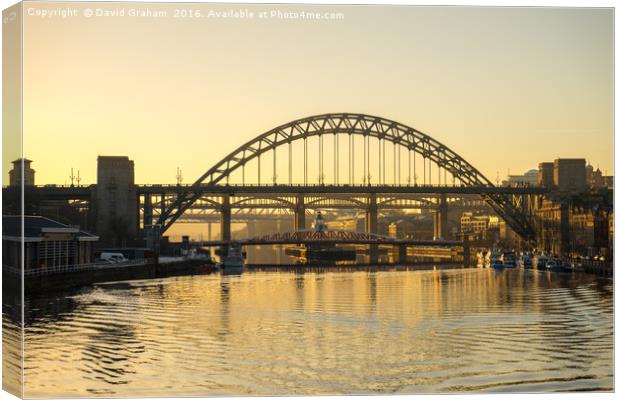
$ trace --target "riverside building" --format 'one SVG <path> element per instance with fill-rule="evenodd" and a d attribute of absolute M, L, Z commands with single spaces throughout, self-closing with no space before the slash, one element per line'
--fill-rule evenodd
<path fill-rule="evenodd" d="M 23 222 L 24 260 L 23 265 L 26 270 L 41 268 L 70 266 L 91 263 L 93 259 L 93 245 L 100 238 L 87 232 L 81 230 L 41 216 L 23 216 Z M 3 267 L 19 271 L 22 264 L 21 241 L 21 216 L 3 216 L 2 231 L 3 261 Z"/>

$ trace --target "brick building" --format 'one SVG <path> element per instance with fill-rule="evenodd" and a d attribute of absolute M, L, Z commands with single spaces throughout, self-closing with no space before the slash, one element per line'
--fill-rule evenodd
<path fill-rule="evenodd" d="M 613 246 L 609 243 L 613 238 L 613 202 L 610 193 L 603 195 L 593 194 L 550 199 L 544 199 L 541 205 L 535 212 L 537 241 L 540 249 L 560 255 L 567 255 L 571 254 L 592 256 L 597 254 L 610 255 Z"/>

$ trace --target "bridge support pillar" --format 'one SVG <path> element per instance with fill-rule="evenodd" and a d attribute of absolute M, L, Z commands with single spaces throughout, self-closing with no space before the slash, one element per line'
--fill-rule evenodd
<path fill-rule="evenodd" d="M 163 215 L 166 209 L 165 193 L 162 193 L 160 196 L 161 201 L 160 206 L 160 215 Z"/>
<path fill-rule="evenodd" d="M 305 212 L 306 212 L 304 194 L 297 194 L 297 201 L 296 206 L 294 212 L 295 212 L 294 231 L 306 230 Z"/>
<path fill-rule="evenodd" d="M 376 194 L 372 193 L 369 197 L 368 206 L 366 213 L 366 232 L 376 234 L 378 233 L 378 209 L 377 205 Z M 369 249 L 370 263 L 374 264 L 378 262 L 378 257 L 379 253 L 377 244 L 370 244 Z"/>
<path fill-rule="evenodd" d="M 440 195 L 439 206 L 437 210 L 433 216 L 434 234 L 434 240 L 441 239 L 446 239 L 447 229 L 448 214 L 447 195 L 444 193 Z"/>
<path fill-rule="evenodd" d="M 222 205 L 220 210 L 221 214 L 221 227 L 220 225 L 221 233 L 221 241 L 231 241 L 231 222 L 232 218 L 231 213 L 230 198 L 228 194 L 224 194 L 222 200 Z M 225 254 L 227 254 L 227 245 L 225 249 Z"/>
<path fill-rule="evenodd" d="M 153 211 L 152 200 L 151 195 L 147 193 L 148 194 L 144 194 L 144 207 L 143 226 L 145 229 L 148 225 L 152 225 L 153 217 Z"/>
<path fill-rule="evenodd" d="M 399 263 L 406 263 L 407 259 L 407 245 L 405 244 L 400 244 L 399 246 L 398 244 L 398 249 L 399 253 L 398 260 Z"/>
<path fill-rule="evenodd" d="M 531 217 L 531 209 L 530 204 L 531 200 L 529 195 L 526 194 L 521 196 L 521 210 L 523 214 L 529 217 Z"/>
<path fill-rule="evenodd" d="M 369 199 L 368 207 L 366 211 L 366 232 L 376 234 L 378 233 L 378 209 L 377 205 L 376 194 L 372 193 L 374 194 L 370 194 Z"/>

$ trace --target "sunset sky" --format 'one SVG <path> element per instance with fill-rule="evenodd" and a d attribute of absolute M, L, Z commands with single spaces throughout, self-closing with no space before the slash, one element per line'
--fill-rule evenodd
<path fill-rule="evenodd" d="M 166 10 L 168 17 L 83 17 L 84 9 L 146 8 L 146 4 L 74 3 L 28 3 L 24 7 L 24 114 L 25 156 L 33 160 L 37 184 L 69 182 L 70 168 L 79 169 L 83 183 L 95 183 L 97 155 L 126 155 L 135 161 L 137 183 L 168 183 L 176 181 L 176 167 L 182 168 L 185 183 L 191 183 L 207 169 L 243 143 L 276 126 L 301 117 L 328 112 L 360 112 L 389 118 L 423 131 L 457 152 L 492 180 L 538 167 L 538 163 L 561 157 L 583 157 L 608 174 L 613 174 L 613 47 L 613 15 L 611 9 L 583 9 L 375 6 L 244 5 L 148 4 L 151 10 Z M 344 12 L 343 20 L 312 20 L 204 18 L 172 18 L 175 8 L 208 11 L 232 10 Z M 78 17 L 41 17 L 37 12 L 69 7 L 78 9 Z"/>

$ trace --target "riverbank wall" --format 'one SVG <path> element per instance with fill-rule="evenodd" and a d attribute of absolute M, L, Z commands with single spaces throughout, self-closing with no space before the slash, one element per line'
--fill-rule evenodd
<path fill-rule="evenodd" d="M 26 293 L 60 290 L 102 282 L 106 282 L 160 278 L 171 276 L 189 275 L 210 273 L 213 269 L 213 265 L 200 260 L 186 259 L 188 260 L 179 260 L 156 264 L 151 262 L 128 266 L 116 266 L 112 265 L 102 268 L 88 270 L 26 276 L 24 280 L 24 288 Z M 21 276 L 13 272 L 3 271 L 3 288 L 8 289 L 18 289 L 21 284 Z"/>

